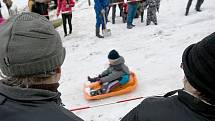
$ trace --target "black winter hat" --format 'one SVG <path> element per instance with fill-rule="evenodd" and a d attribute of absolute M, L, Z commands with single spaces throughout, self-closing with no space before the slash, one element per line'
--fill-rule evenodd
<path fill-rule="evenodd" d="M 113 59 L 118 59 L 120 56 L 116 50 L 111 50 L 108 55 L 108 59 L 115 60 Z"/>
<path fill-rule="evenodd" d="M 191 45 L 187 48 L 186 49 L 183 54 L 182 60 L 184 72 L 187 79 L 192 86 L 204 95 L 211 98 L 213 102 L 214 105 L 215 101 L 215 33 L 213 33 L 205 38 L 201 41 L 195 44 Z"/>

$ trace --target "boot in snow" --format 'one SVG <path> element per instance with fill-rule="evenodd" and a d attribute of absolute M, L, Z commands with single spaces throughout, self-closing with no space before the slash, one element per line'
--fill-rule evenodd
<path fill-rule="evenodd" d="M 112 19 L 112 24 L 115 24 L 115 19 Z"/>
<path fill-rule="evenodd" d="M 189 12 L 189 9 L 186 9 L 185 16 L 187 16 Z"/>
<path fill-rule="evenodd" d="M 99 38 L 104 38 L 104 37 L 100 35 L 100 29 L 98 28 L 96 28 L 96 36 Z"/>
<path fill-rule="evenodd" d="M 200 8 L 202 4 L 204 1 L 205 0 L 197 0 L 196 9 L 195 7 L 196 11 L 201 12 L 202 10 Z"/>
<path fill-rule="evenodd" d="M 127 25 L 127 29 L 132 29 L 134 27 L 131 25 Z"/>
<path fill-rule="evenodd" d="M 141 23 L 145 22 L 144 21 L 142 17 L 141 19 Z"/>

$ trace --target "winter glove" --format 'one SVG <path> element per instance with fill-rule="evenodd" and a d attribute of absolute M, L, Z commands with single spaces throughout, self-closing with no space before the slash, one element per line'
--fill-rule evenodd
<path fill-rule="evenodd" d="M 90 83 L 100 81 L 100 78 L 99 77 L 91 78 L 89 75 L 88 77 L 88 81 L 92 82 Z"/>
<path fill-rule="evenodd" d="M 102 16 L 104 13 L 105 15 L 105 10 L 103 8 L 101 11 Z"/>

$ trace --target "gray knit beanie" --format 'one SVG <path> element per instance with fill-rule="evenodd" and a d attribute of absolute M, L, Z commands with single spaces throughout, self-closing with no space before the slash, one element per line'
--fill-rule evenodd
<path fill-rule="evenodd" d="M 65 49 L 62 45 L 61 39 L 58 33 L 54 28 L 52 24 L 44 17 L 38 14 L 34 13 L 23 13 L 10 18 L 4 25 L 0 26 L 0 68 L 3 74 L 10 77 L 17 76 L 22 76 L 42 74 L 52 71 L 59 67 L 63 64 L 65 57 Z"/>

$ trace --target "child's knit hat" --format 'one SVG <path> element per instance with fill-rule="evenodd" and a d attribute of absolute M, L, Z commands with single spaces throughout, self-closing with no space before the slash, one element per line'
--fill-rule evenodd
<path fill-rule="evenodd" d="M 119 58 L 120 56 L 116 50 L 111 50 L 108 55 L 108 59 L 114 60 Z"/>

